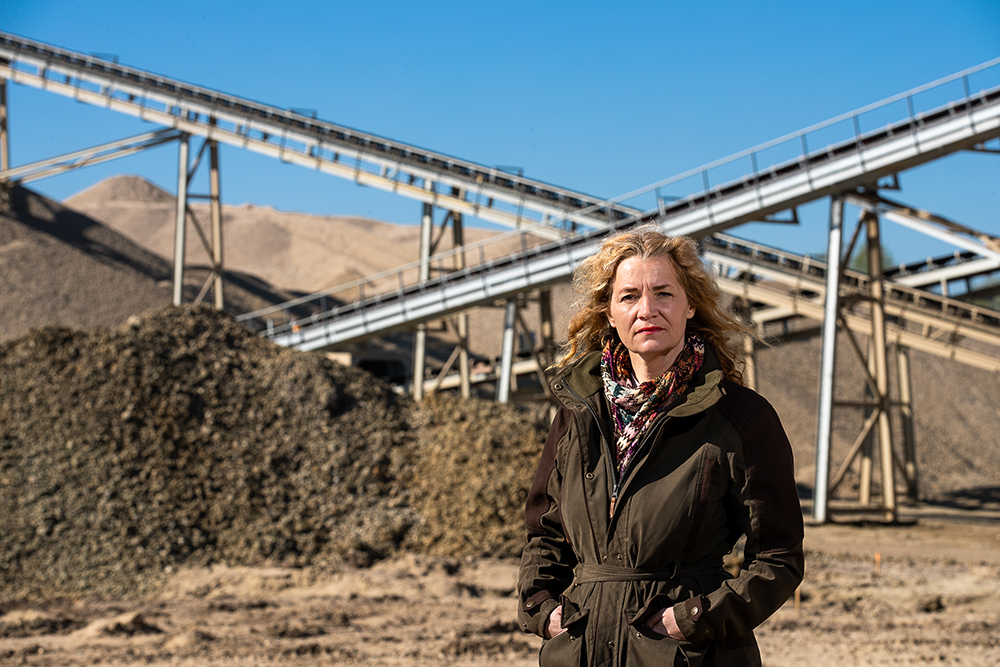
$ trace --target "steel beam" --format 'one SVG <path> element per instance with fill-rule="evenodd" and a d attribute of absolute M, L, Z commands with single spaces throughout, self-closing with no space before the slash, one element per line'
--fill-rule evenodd
<path fill-rule="evenodd" d="M 8 114 L 7 93 L 7 80 L 4 78 L 0 78 L 0 205 L 5 207 L 9 205 L 9 182 L 5 174 L 10 170 L 9 141 Z"/>
<path fill-rule="evenodd" d="M 878 434 L 881 470 L 882 504 L 884 520 L 896 521 L 896 502 L 893 461 L 892 436 L 889 409 L 888 371 L 886 353 L 887 347 L 885 325 L 884 296 L 882 281 L 882 256 L 878 216 L 868 214 L 866 218 L 871 295 L 872 342 L 878 397 Z"/>
<path fill-rule="evenodd" d="M 897 344 L 896 349 L 897 372 L 900 412 L 903 432 L 904 462 L 904 477 L 906 481 L 908 497 L 913 501 L 917 501 L 919 497 L 918 480 L 918 467 L 916 455 L 916 445 L 913 410 L 908 348 Z"/>
<path fill-rule="evenodd" d="M 877 377 L 876 358 L 874 347 L 874 334 L 870 332 L 867 348 L 867 358 L 860 359 L 865 363 L 867 374 L 865 388 L 865 398 L 873 401 L 874 405 L 865 408 L 865 426 L 870 423 L 873 428 L 879 422 L 881 414 L 881 399 L 877 398 L 879 389 L 876 381 L 873 388 L 873 379 Z M 865 435 L 860 451 L 858 503 L 862 506 L 870 505 L 873 470 L 874 436 L 874 428 L 864 429 Z M 850 465 L 852 457 L 848 456 L 845 460 L 844 466 L 845 472 Z"/>
<path fill-rule="evenodd" d="M 457 314 L 456 321 L 456 330 L 459 348 L 459 368 L 461 396 L 465 398 L 471 398 L 471 370 L 469 350 L 469 319 L 467 311 Z M 462 213 L 452 212 L 451 217 L 453 232 L 453 247 L 458 248 L 464 248 L 465 244 L 464 237 L 464 226 Z M 455 257 L 455 270 L 461 270 L 466 268 L 465 253 L 460 251 Z"/>
<path fill-rule="evenodd" d="M 212 246 L 213 253 L 214 291 L 215 308 L 223 311 L 224 305 L 223 274 L 224 276 L 223 259 L 222 213 L 220 176 L 219 165 L 219 148 L 217 142 L 212 141 L 209 145 L 210 157 L 210 201 L 213 241 Z"/>
<path fill-rule="evenodd" d="M 430 203 L 517 228 L 537 226 L 540 233 L 564 235 L 552 226 L 568 219 L 588 227 L 606 227 L 610 209 L 612 222 L 629 216 L 633 209 L 595 197 L 482 165 L 264 104 L 8 34 L 0 33 L 0 76 L 53 93 L 275 157 L 280 160 L 330 172 L 366 185 L 419 198 L 421 188 L 409 189 L 406 182 L 415 180 L 468 190 L 471 200 L 452 203 L 463 206 L 462 210 L 435 200 Z M 493 205 L 502 202 L 510 211 L 494 217 Z M 529 210 L 541 220 L 523 216 Z"/>
<path fill-rule="evenodd" d="M 413 395 L 415 400 L 419 401 L 423 400 L 424 376 L 426 365 L 426 351 L 427 329 L 426 322 L 421 322 L 416 326 L 413 363 Z M 433 226 L 433 214 L 434 210 L 432 204 L 424 203 L 422 207 L 419 256 L 420 265 L 419 272 L 419 279 L 422 283 L 428 281 L 430 274 L 430 261 Z"/>
<path fill-rule="evenodd" d="M 830 453 L 836 346 L 837 314 L 839 307 L 839 291 L 844 200 L 839 196 L 834 196 L 831 201 L 827 256 L 826 295 L 823 322 L 823 339 L 821 363 L 816 457 L 816 470 L 813 513 L 813 519 L 818 523 L 825 523 L 827 519 Z"/>
<path fill-rule="evenodd" d="M 75 169 L 125 157 L 146 149 L 156 147 L 179 139 L 182 133 L 171 129 L 163 129 L 107 143 L 14 168 L 10 168 L 9 164 L 0 170 L 0 180 L 25 183 L 57 175 Z"/>
<path fill-rule="evenodd" d="M 505 403 L 509 402 L 512 379 L 512 372 L 516 334 L 517 298 L 512 298 L 507 300 L 505 308 L 504 326 L 502 344 L 501 368 L 496 387 L 496 398 L 499 403 Z"/>
<path fill-rule="evenodd" d="M 183 303 L 183 286 L 186 240 L 187 194 L 188 178 L 189 138 L 186 134 L 181 136 L 179 143 L 178 170 L 178 186 L 176 198 L 175 223 L 174 270 L 173 283 L 173 303 L 176 307 Z"/>
<path fill-rule="evenodd" d="M 854 204 L 871 211 L 886 219 L 957 247 L 974 252 L 996 262 L 1000 262 L 1000 238 L 976 230 L 921 210 L 905 206 L 870 193 L 864 194 L 849 194 L 848 199 Z"/>

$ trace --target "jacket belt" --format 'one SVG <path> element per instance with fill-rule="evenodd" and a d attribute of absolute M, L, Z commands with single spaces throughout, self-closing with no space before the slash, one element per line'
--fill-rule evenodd
<path fill-rule="evenodd" d="M 711 575 L 723 572 L 723 563 L 720 561 L 709 563 L 683 564 L 676 560 L 674 566 L 666 569 L 642 569 L 600 564 L 580 563 L 574 570 L 574 584 L 605 582 L 650 581 L 670 581 L 685 577 Z"/>

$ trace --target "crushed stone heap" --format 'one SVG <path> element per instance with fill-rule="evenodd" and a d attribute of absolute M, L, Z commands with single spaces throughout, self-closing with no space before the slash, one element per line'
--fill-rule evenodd
<path fill-rule="evenodd" d="M 178 567 L 214 564 L 325 567 L 344 561 L 362 565 L 405 549 L 442 555 L 517 554 L 523 541 L 521 507 L 544 436 L 544 429 L 516 409 L 482 401 L 435 400 L 418 407 L 366 372 L 334 363 L 322 355 L 280 348 L 252 334 L 227 316 L 205 307 L 165 307 L 115 328 L 84 332 L 48 326 L 0 346 L 0 554 L 0 598 L 74 596 L 136 596 L 153 590 Z"/>

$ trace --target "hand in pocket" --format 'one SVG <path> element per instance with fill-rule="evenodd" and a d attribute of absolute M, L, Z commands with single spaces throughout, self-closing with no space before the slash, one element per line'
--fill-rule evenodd
<path fill-rule="evenodd" d="M 646 623 L 646 625 L 650 630 L 659 634 L 668 636 L 679 641 L 684 641 L 685 637 L 681 632 L 676 622 L 674 612 L 672 607 L 666 607 L 658 612 L 654 613 Z"/>
<path fill-rule="evenodd" d="M 562 627 L 562 606 L 560 605 L 553 610 L 550 614 L 544 630 L 544 635 L 546 639 L 550 639 L 566 631 L 566 629 Z"/>

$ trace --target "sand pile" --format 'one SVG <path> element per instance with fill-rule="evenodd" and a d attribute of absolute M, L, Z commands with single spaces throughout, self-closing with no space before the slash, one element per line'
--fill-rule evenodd
<path fill-rule="evenodd" d="M 152 589 L 176 568 L 209 564 L 323 566 L 342 560 L 364 564 L 406 548 L 452 554 L 516 554 L 523 539 L 519 511 L 544 434 L 511 409 L 479 403 L 436 402 L 420 409 L 366 372 L 336 364 L 323 356 L 282 349 L 258 338 L 226 316 L 206 308 L 166 308 L 151 312 L 116 329 L 88 332 L 46 327 L 0 347 L 0 530 L 0 596 L 36 598 L 79 594 L 130 596 Z"/>
<path fill-rule="evenodd" d="M 22 188 L 16 187 L 11 190 L 12 211 L 0 211 L 0 310 L 0 341 L 19 335 L 42 323 L 85 328 L 122 322 L 131 314 L 171 302 L 171 270 L 168 262 L 91 219 Z"/>
<path fill-rule="evenodd" d="M 398 225 L 356 216 L 316 215 L 276 210 L 270 207 L 247 204 L 222 206 L 225 263 L 228 269 L 255 275 L 275 286 L 308 293 L 334 287 L 415 261 L 419 258 L 420 206 L 414 202 L 412 225 Z M 175 197 L 142 177 L 122 175 L 108 178 L 66 199 L 65 205 L 102 223 L 154 254 L 171 258 L 174 250 Z M 187 236 L 187 256 L 192 263 L 205 263 L 207 256 L 196 234 L 192 232 Z M 484 250 L 488 259 L 508 254 L 520 248 L 516 238 Z M 208 204 L 192 203 L 189 209 L 205 230 L 209 230 L 210 214 Z M 487 239 L 497 233 L 469 226 L 463 231 L 466 244 Z M 437 252 L 450 248 L 452 233 L 449 228 L 436 247 Z M 389 282 L 389 290 L 397 287 L 394 277 Z M 469 262 L 479 262 L 478 257 L 470 257 Z"/>
<path fill-rule="evenodd" d="M 125 321 L 128 317 L 172 302 L 172 282 L 172 251 L 158 255 L 99 221 L 22 187 L 14 187 L 11 192 L 12 210 L 0 210 L 0 299 L 0 340 L 6 340 L 22 335 L 35 326 L 50 325 L 87 329 L 99 326 L 115 326 Z M 289 299 L 293 295 L 275 288 L 260 278 L 228 269 L 225 289 L 226 311 L 236 314 Z M 209 274 L 209 269 L 194 267 L 189 262 L 184 285 L 184 300 L 189 303 L 195 300 Z M 147 216 L 139 209 L 135 214 L 140 221 Z"/>

